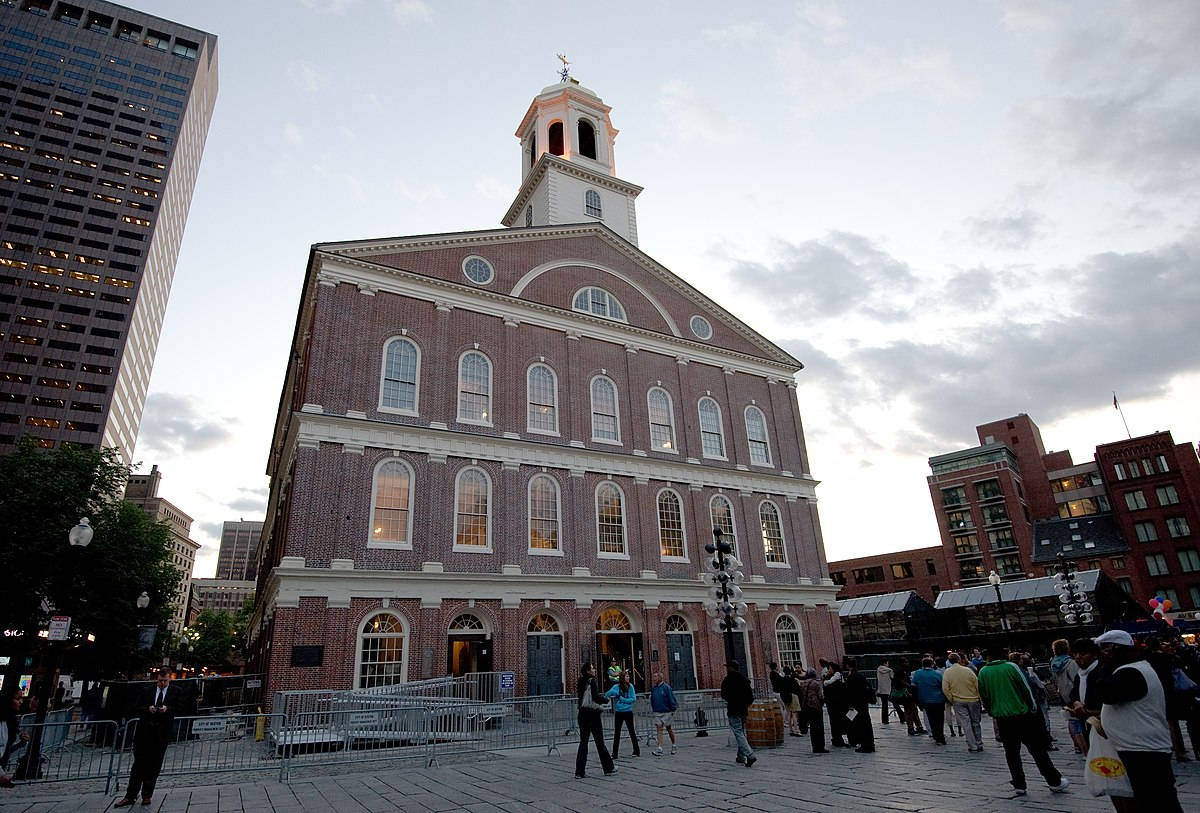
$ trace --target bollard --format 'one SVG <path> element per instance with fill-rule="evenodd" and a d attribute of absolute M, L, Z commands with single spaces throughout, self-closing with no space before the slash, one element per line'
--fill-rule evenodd
<path fill-rule="evenodd" d="M 266 718 L 262 711 L 260 706 L 257 709 L 258 714 L 255 727 L 255 742 L 262 742 L 265 738 L 265 728 Z"/>

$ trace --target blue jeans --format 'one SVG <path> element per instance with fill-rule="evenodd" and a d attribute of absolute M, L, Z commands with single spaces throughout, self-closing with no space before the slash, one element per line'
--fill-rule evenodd
<path fill-rule="evenodd" d="M 734 737 L 737 747 L 737 752 L 738 756 L 748 759 L 754 755 L 746 737 L 745 730 L 746 716 L 728 716 L 729 727 Z"/>

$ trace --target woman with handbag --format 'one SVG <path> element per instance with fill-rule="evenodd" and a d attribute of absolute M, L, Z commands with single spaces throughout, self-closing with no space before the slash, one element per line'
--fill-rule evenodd
<path fill-rule="evenodd" d="M 581 668 L 581 674 L 576 687 L 576 693 L 578 714 L 577 718 L 580 734 L 580 742 L 577 754 L 575 774 L 576 778 L 586 778 L 586 768 L 589 736 L 594 741 L 605 775 L 615 774 L 617 769 L 605 745 L 602 724 L 601 711 L 605 706 L 606 700 L 599 690 L 595 666 L 590 663 L 584 663 Z"/>

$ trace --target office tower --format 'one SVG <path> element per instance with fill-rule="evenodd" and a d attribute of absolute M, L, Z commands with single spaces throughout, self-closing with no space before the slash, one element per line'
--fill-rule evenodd
<path fill-rule="evenodd" d="M 224 521 L 218 558 L 216 578 L 224 580 L 245 580 L 254 581 L 257 576 L 257 564 L 259 540 L 264 522 L 239 520 L 239 521 Z"/>

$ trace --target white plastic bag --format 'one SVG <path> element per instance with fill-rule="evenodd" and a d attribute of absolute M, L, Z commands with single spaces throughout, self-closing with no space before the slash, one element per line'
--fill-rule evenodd
<path fill-rule="evenodd" d="M 1132 798 L 1133 793 L 1125 767 L 1111 741 L 1092 728 L 1090 732 L 1086 768 L 1086 786 L 1093 796 L 1112 796 Z"/>

